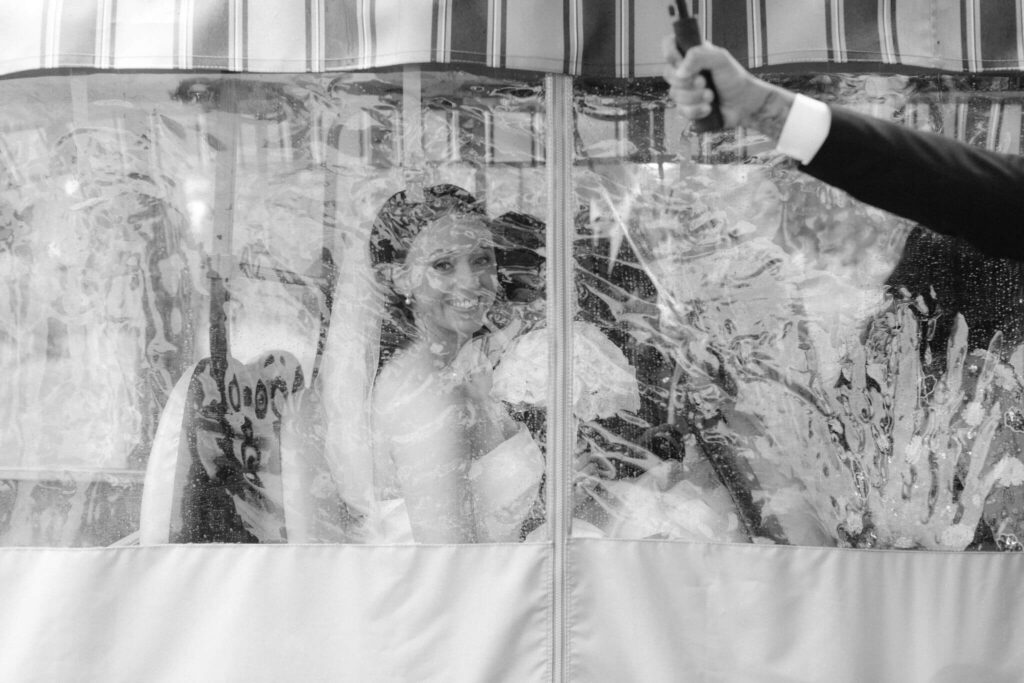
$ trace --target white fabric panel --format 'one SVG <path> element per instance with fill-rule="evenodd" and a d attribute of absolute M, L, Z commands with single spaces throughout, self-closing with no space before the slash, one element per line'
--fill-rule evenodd
<path fill-rule="evenodd" d="M 247 43 L 249 68 L 254 71 L 300 71 L 305 69 L 307 36 L 306 21 L 306 8 L 304 3 L 251 3 L 247 6 L 248 34 L 259 38 Z"/>
<path fill-rule="evenodd" d="M 176 0 L 149 0 L 145 3 L 120 3 L 116 5 L 117 12 L 114 22 L 116 30 L 114 59 L 112 66 L 118 68 L 170 69 L 178 65 L 173 62 L 174 49 L 176 10 Z"/>
<path fill-rule="evenodd" d="M 765 18 L 767 30 L 765 38 L 768 42 L 767 49 L 773 60 L 781 62 L 800 61 L 826 61 L 828 57 L 825 14 L 830 6 L 826 3 L 807 3 L 800 0 L 775 0 L 772 4 L 772 10 Z"/>
<path fill-rule="evenodd" d="M 384 64 L 427 62 L 435 61 L 435 56 L 431 50 L 432 42 L 431 30 L 425 30 L 432 25 L 433 7 L 431 3 L 410 3 L 406 0 L 377 0 L 374 6 L 374 44 L 372 62 L 365 65 L 370 67 Z"/>
<path fill-rule="evenodd" d="M 965 55 L 964 50 L 976 35 L 970 25 L 963 25 L 962 21 L 971 11 L 970 6 L 978 3 L 970 2 L 963 12 L 961 3 L 951 4 L 939 3 L 926 6 L 925 11 L 931 12 L 931 22 L 909 18 L 898 26 L 901 49 L 905 56 L 906 63 L 924 66 L 943 65 L 962 63 L 965 58 L 976 56 L 977 60 L 967 65 L 972 70 L 980 67 L 981 43 L 977 44 L 973 55 L 969 54 Z M 907 22 L 911 22 L 911 26 L 921 30 L 930 23 L 934 35 L 931 50 L 913 52 L 914 43 L 904 44 Z M 1013 31 L 1013 17 L 1006 16 L 1006 30 Z M 1008 64 L 1006 68 L 1013 68 L 1013 64 Z M 1020 13 L 1020 5 L 1018 1 L 1017 8 Z M 904 16 L 899 16 L 897 20 L 902 20 Z"/>
<path fill-rule="evenodd" d="M 898 682 L 1018 682 L 1024 679 L 1024 554 L 869 551 L 753 545 L 705 545 L 674 542 L 573 539 L 570 549 L 571 580 L 569 650 L 570 681 L 643 681 L 647 683 L 690 681 L 724 682 L 827 681 L 831 683 Z"/>
<path fill-rule="evenodd" d="M 3 6 L 0 24 L 0 73 L 4 73 L 41 68 L 47 56 L 43 39 L 44 32 L 40 30 L 46 20 L 46 3 L 18 3 L 12 6 Z"/>
<path fill-rule="evenodd" d="M 26 681 L 158 682 L 163 681 L 304 681 L 404 682 L 409 681 L 541 681 L 550 679 L 550 545 L 543 544 L 441 546 L 163 546 L 95 550 L 7 549 L 0 551 L 0 679 L 6 683 Z"/>
<path fill-rule="evenodd" d="M 671 21 L 669 17 L 668 8 L 671 3 L 660 0 L 634 0 L 636 3 L 633 15 L 634 27 L 631 33 L 632 47 L 634 54 L 634 62 L 637 67 L 643 65 L 643 69 L 638 69 L 638 73 L 642 70 L 644 75 L 653 73 L 653 69 L 650 65 L 655 65 L 664 60 L 662 40 L 658 38 L 667 35 L 671 30 Z"/>
<path fill-rule="evenodd" d="M 544 71 L 559 72 L 563 69 L 565 60 L 564 47 L 564 29 L 562 12 L 550 13 L 550 0 L 506 0 L 507 13 L 510 18 L 506 26 L 506 64 L 508 68 Z"/>

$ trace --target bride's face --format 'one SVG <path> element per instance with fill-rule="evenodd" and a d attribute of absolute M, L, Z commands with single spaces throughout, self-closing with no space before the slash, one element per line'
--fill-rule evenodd
<path fill-rule="evenodd" d="M 494 304 L 498 285 L 496 264 L 491 230 L 480 218 L 449 215 L 429 224 L 413 240 L 405 261 L 407 281 L 405 289 L 412 300 L 412 307 L 417 325 L 429 335 L 454 336 L 460 340 L 467 339 L 484 325 L 485 317 Z"/>

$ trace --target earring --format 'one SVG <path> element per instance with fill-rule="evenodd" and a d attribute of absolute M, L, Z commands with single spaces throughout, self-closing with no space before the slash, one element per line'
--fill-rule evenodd
<path fill-rule="evenodd" d="M 411 307 L 413 300 L 411 296 L 406 296 L 404 299 L 404 303 L 406 307 Z"/>

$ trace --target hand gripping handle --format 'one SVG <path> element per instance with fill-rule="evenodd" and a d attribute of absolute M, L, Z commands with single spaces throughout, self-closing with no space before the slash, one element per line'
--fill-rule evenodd
<path fill-rule="evenodd" d="M 689 48 L 700 45 L 703 41 L 697 21 L 689 12 L 685 0 L 674 0 L 674 4 L 669 5 L 669 16 L 675 19 L 673 24 L 676 46 L 681 56 L 685 56 Z M 696 132 L 700 133 L 717 131 L 722 129 L 724 125 L 718 99 L 718 94 L 709 70 L 703 70 L 699 73 L 704 77 L 707 87 L 715 93 L 715 99 L 711 102 L 712 111 L 708 116 L 692 122 L 692 129 Z"/>

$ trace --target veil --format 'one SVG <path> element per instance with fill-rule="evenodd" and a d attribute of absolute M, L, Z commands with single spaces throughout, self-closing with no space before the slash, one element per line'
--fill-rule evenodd
<path fill-rule="evenodd" d="M 323 356 L 321 392 L 325 418 L 325 458 L 330 465 L 342 500 L 364 518 L 362 534 L 372 534 L 372 523 L 376 516 L 373 469 L 373 450 L 370 415 L 371 396 L 380 350 L 380 333 L 384 308 L 372 274 L 366 244 L 369 230 L 359 230 L 345 250 L 331 314 L 332 323 L 328 332 Z"/>
<path fill-rule="evenodd" d="M 319 371 L 304 396 L 289 405 L 291 417 L 282 428 L 282 458 L 290 471 L 285 473 L 285 506 L 288 511 L 288 542 L 371 542 L 378 537 L 379 515 L 374 487 L 373 442 L 371 424 L 371 396 L 380 354 L 380 335 L 385 309 L 382 295 L 371 268 L 368 243 L 375 208 L 368 206 L 374 202 L 379 206 L 379 188 L 371 188 L 364 200 L 353 202 L 359 221 L 341 235 L 338 271 L 329 314 L 330 323 L 322 340 L 322 355 Z"/>

